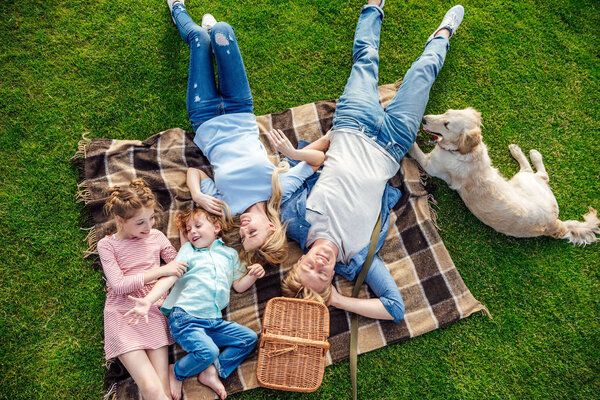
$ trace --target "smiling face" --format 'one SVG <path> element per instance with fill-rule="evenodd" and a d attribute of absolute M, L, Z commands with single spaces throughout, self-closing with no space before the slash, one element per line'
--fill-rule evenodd
<path fill-rule="evenodd" d="M 186 237 L 192 244 L 196 248 L 209 248 L 218 236 L 221 230 L 221 226 L 218 224 L 214 224 L 209 221 L 205 213 L 196 213 L 190 217 L 186 224 Z"/>
<path fill-rule="evenodd" d="M 437 115 L 425 115 L 422 120 L 424 130 L 432 134 L 441 146 L 448 150 L 457 150 L 464 154 L 468 152 L 481 141 L 481 133 L 480 129 L 481 123 L 481 114 L 471 107 L 463 110 L 454 110 L 450 109 L 443 114 Z"/>
<path fill-rule="evenodd" d="M 241 214 L 240 219 L 240 225 L 239 232 L 244 250 L 249 251 L 258 249 L 264 244 L 270 232 L 275 231 L 275 227 L 264 213 L 252 212 Z"/>
<path fill-rule="evenodd" d="M 322 292 L 327 286 L 331 284 L 335 272 L 334 270 L 336 259 L 336 254 L 332 247 L 322 243 L 315 242 L 308 252 L 299 259 L 297 265 L 298 277 L 301 284 L 317 292 Z"/>
<path fill-rule="evenodd" d="M 123 239 L 140 238 L 148 237 L 155 222 L 155 212 L 153 208 L 144 207 L 135 212 L 135 213 L 132 217 L 125 219 L 119 216 L 115 217 L 120 228 L 118 233 Z"/>

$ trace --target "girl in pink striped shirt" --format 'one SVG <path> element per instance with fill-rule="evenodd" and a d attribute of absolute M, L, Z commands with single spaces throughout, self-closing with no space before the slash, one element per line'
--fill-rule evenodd
<path fill-rule="evenodd" d="M 104 312 L 105 352 L 106 359 L 118 357 L 139 387 L 144 399 L 171 399 L 169 379 L 168 346 L 174 342 L 169 331 L 167 320 L 159 310 L 162 300 L 154 304 L 148 315 L 148 324 L 129 325 L 123 315 L 136 304 L 128 297 L 144 297 L 152 288 L 158 278 L 169 276 L 181 277 L 187 269 L 187 264 L 174 260 L 178 253 L 163 233 L 153 228 L 156 200 L 151 191 L 141 179 L 135 179 L 126 187 L 114 186 L 107 191 L 108 197 L 104 208 L 106 213 L 115 218 L 118 228 L 116 233 L 105 237 L 98 242 L 98 251 L 107 283 L 107 292 Z M 160 258 L 169 264 L 160 266 Z"/>

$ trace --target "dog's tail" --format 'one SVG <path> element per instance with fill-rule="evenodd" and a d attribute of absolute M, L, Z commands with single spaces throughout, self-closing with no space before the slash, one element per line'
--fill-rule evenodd
<path fill-rule="evenodd" d="M 596 242 L 598 239 L 596 235 L 600 233 L 600 221 L 597 215 L 597 211 L 590 207 L 589 208 L 589 212 L 584 215 L 584 222 L 576 221 L 573 220 L 561 221 L 557 219 L 553 225 L 546 231 L 546 235 L 561 239 L 566 239 L 571 243 L 575 245 L 586 245 Z"/>

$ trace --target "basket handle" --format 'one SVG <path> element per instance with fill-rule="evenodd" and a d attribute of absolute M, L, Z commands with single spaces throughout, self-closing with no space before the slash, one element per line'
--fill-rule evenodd
<path fill-rule="evenodd" d="M 295 345 L 300 345 L 317 347 L 322 349 L 326 351 L 329 349 L 330 345 L 328 341 L 323 341 L 307 339 L 288 336 L 280 335 L 269 333 L 263 333 L 261 339 L 261 345 L 265 340 L 269 339 L 275 342 L 288 344 Z"/>

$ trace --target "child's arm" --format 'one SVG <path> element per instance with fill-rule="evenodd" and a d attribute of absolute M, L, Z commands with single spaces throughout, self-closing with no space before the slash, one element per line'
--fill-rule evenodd
<path fill-rule="evenodd" d="M 188 168 L 187 173 L 186 183 L 191 193 L 193 201 L 209 212 L 219 216 L 222 215 L 222 211 L 223 201 L 202 192 L 201 187 L 201 181 L 205 179 L 210 178 L 203 171 L 195 168 Z"/>
<path fill-rule="evenodd" d="M 140 318 L 144 317 L 146 323 L 148 323 L 148 315 L 151 305 L 157 301 L 174 285 L 178 278 L 175 276 L 170 276 L 159 279 L 150 292 L 143 298 L 137 298 L 132 296 L 128 296 L 129 299 L 135 302 L 135 306 L 124 314 L 125 317 L 129 316 L 131 317 L 128 323 L 134 323 L 136 326 L 140 319 Z"/>
<path fill-rule="evenodd" d="M 240 293 L 245 291 L 253 285 L 256 281 L 258 279 L 262 278 L 265 274 L 264 268 L 259 264 L 254 264 L 247 267 L 247 274 L 233 282 L 233 287 L 236 292 Z"/>
<path fill-rule="evenodd" d="M 143 280 L 145 284 L 149 283 L 157 279 L 168 277 L 175 277 L 175 280 L 183 275 L 187 271 L 188 265 L 182 262 L 174 260 L 169 263 L 163 266 L 155 268 L 144 272 Z"/>
<path fill-rule="evenodd" d="M 317 140 L 314 145 L 312 144 L 302 149 L 296 149 L 282 131 L 273 129 L 269 132 L 267 136 L 273 147 L 278 151 L 288 158 L 305 162 L 311 166 L 316 171 L 322 164 L 325 158 L 324 149 L 328 148 L 329 139 L 326 135 Z"/>

